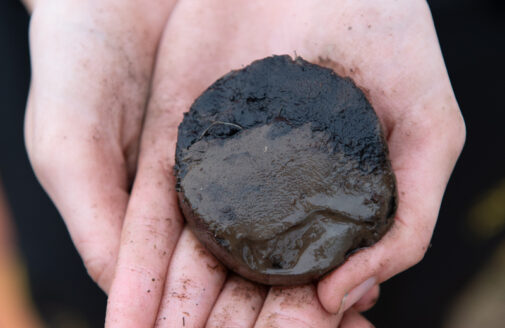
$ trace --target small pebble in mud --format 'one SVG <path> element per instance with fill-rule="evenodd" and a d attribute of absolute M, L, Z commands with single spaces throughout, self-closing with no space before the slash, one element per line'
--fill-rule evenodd
<path fill-rule="evenodd" d="M 358 249 L 372 245 L 384 235 L 392 224 L 397 202 L 396 182 L 388 157 L 388 150 L 377 116 L 361 90 L 348 78 L 339 77 L 332 70 L 312 64 L 299 57 L 274 56 L 256 61 L 242 69 L 230 72 L 210 86 L 192 105 L 179 127 L 175 168 L 180 206 L 190 227 L 200 241 L 226 266 L 248 279 L 265 284 L 288 285 L 305 283 L 315 280 L 344 262 L 348 255 Z"/>

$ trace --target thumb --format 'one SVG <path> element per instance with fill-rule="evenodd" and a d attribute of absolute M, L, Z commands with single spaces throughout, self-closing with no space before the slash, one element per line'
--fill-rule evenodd
<path fill-rule="evenodd" d="M 428 247 L 437 218 L 442 197 L 451 172 L 461 150 L 464 139 L 464 124 L 454 98 L 445 97 L 449 102 L 437 98 L 425 107 L 443 115 L 434 115 L 427 112 L 414 110 L 394 126 L 388 141 L 391 153 L 391 162 L 397 178 L 399 198 L 399 203 L 394 223 L 390 231 L 376 244 L 351 256 L 343 265 L 331 273 L 318 283 L 318 295 L 322 304 L 327 311 L 334 313 L 346 311 L 376 284 L 384 281 L 414 265 L 422 259 Z M 444 106 L 448 110 L 442 111 L 434 110 Z"/>

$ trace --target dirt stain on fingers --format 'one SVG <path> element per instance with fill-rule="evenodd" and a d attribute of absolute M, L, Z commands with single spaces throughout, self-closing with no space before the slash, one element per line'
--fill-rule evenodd
<path fill-rule="evenodd" d="M 309 305 L 313 305 L 318 302 L 316 295 L 316 287 L 312 284 L 303 286 L 287 287 L 273 287 L 271 290 L 271 294 L 276 302 L 280 302 L 281 308 L 303 308 Z"/>
<path fill-rule="evenodd" d="M 241 278 L 234 275 L 230 279 L 235 285 L 232 291 L 232 296 L 235 298 L 245 300 L 251 300 L 255 297 L 259 297 L 263 299 L 266 297 L 267 292 L 268 288 L 264 285 L 259 284 L 251 282 Z"/>

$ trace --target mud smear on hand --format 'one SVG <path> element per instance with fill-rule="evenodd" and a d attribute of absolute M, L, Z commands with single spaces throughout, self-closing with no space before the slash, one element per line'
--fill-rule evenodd
<path fill-rule="evenodd" d="M 348 254 L 360 248 L 372 245 L 384 235 L 392 223 L 397 201 L 395 178 L 388 159 L 387 147 L 376 114 L 359 88 L 349 79 L 339 77 L 331 70 L 309 63 L 298 57 L 294 60 L 287 56 L 274 56 L 257 61 L 240 70 L 230 72 L 207 89 L 195 102 L 179 127 L 176 160 L 177 187 L 181 207 L 190 226 L 200 241 L 229 268 L 247 278 L 261 283 L 284 285 L 305 283 L 317 279 L 343 262 Z"/>

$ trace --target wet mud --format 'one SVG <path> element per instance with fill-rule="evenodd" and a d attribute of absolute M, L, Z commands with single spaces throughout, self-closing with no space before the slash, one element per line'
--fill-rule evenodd
<path fill-rule="evenodd" d="M 332 70 L 309 63 L 299 57 L 273 56 L 255 62 L 240 70 L 230 72 L 210 86 L 194 103 L 179 127 L 175 168 L 180 206 L 190 226 L 199 240 L 226 266 L 248 279 L 265 284 L 290 285 L 313 281 L 343 263 L 348 255 L 358 249 L 372 245 L 384 235 L 393 222 L 397 201 L 396 181 L 388 158 L 387 145 L 377 116 L 361 90 L 348 78 L 339 77 Z"/>

